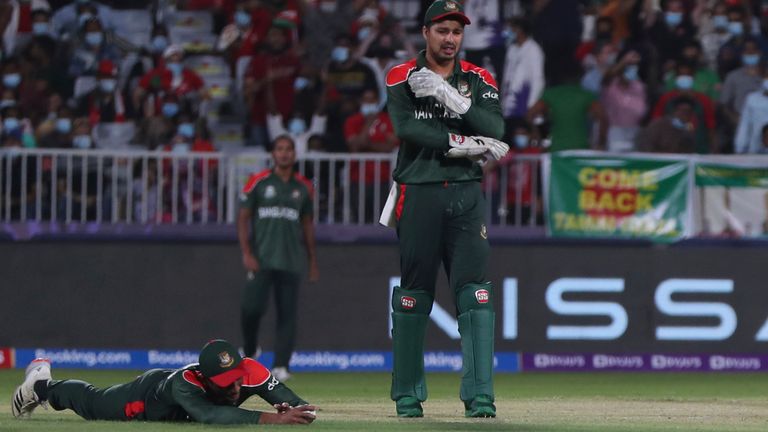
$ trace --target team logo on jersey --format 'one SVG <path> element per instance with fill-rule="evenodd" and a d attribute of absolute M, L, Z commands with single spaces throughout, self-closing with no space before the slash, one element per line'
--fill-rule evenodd
<path fill-rule="evenodd" d="M 454 11 L 458 9 L 458 7 L 455 2 L 449 1 L 445 3 L 445 9 L 443 10 L 450 11 Z"/>
<path fill-rule="evenodd" d="M 475 290 L 475 295 L 476 299 L 479 304 L 485 304 L 489 302 L 490 296 L 488 290 L 484 289 L 480 289 L 476 291 Z"/>
<path fill-rule="evenodd" d="M 234 359 L 232 358 L 228 352 L 225 351 L 218 354 L 219 362 L 219 366 L 222 368 L 226 368 L 230 366 L 234 363 Z"/>
<path fill-rule="evenodd" d="M 291 195 L 293 199 L 297 200 L 299 199 L 301 195 L 299 191 L 300 190 L 294 189 Z"/>
<path fill-rule="evenodd" d="M 270 185 L 265 188 L 264 197 L 267 198 L 272 198 L 276 196 L 276 190 L 274 186 Z"/>
<path fill-rule="evenodd" d="M 482 224 L 481 226 L 480 235 L 483 239 L 487 239 L 487 229 L 485 224 Z"/>
<path fill-rule="evenodd" d="M 416 304 L 416 299 L 412 297 L 407 296 L 403 296 L 402 298 L 401 296 L 401 306 L 405 309 L 409 310 L 414 308 Z"/>
<path fill-rule="evenodd" d="M 467 97 L 471 96 L 471 90 L 470 90 L 468 82 L 464 81 L 460 81 L 459 84 L 458 88 L 459 92 L 462 96 Z"/>

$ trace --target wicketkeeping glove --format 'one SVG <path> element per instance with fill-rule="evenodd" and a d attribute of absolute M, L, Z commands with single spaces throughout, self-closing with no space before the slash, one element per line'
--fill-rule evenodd
<path fill-rule="evenodd" d="M 445 155 L 453 158 L 466 157 L 474 160 L 478 160 L 480 155 L 485 155 L 487 159 L 500 160 L 509 150 L 509 146 L 504 142 L 491 138 L 479 136 L 466 136 L 449 133 L 449 144 L 450 148 Z"/>
<path fill-rule="evenodd" d="M 425 97 L 432 96 L 449 110 L 457 114 L 465 114 L 469 109 L 472 102 L 470 98 L 460 95 L 457 89 L 453 87 L 444 79 L 439 75 L 424 66 L 423 68 L 411 74 L 408 80 L 411 89 L 414 93 L 416 97 Z"/>

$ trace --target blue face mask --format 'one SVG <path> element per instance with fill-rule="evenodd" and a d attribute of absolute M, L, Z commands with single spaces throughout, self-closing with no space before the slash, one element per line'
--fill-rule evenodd
<path fill-rule="evenodd" d="M 162 35 L 157 35 L 151 40 L 152 48 L 153 52 L 161 52 L 165 50 L 167 48 L 168 44 L 168 40 L 166 36 Z"/>
<path fill-rule="evenodd" d="M 181 63 L 175 62 L 170 62 L 172 63 L 167 63 L 167 67 L 173 74 L 173 75 L 177 76 L 181 74 L 183 67 Z"/>
<path fill-rule="evenodd" d="M 369 27 L 363 27 L 358 31 L 357 35 L 358 41 L 363 41 L 367 39 L 371 34 L 373 30 Z"/>
<path fill-rule="evenodd" d="M 251 15 L 244 11 L 239 10 L 235 13 L 234 20 L 237 26 L 243 28 L 250 26 L 251 22 Z"/>
<path fill-rule="evenodd" d="M 190 145 L 187 143 L 181 142 L 173 145 L 171 152 L 175 154 L 185 154 L 190 152 Z"/>
<path fill-rule="evenodd" d="M 112 93 L 115 89 L 117 84 L 115 79 L 100 79 L 99 83 L 101 90 L 105 93 Z"/>
<path fill-rule="evenodd" d="M 623 75 L 628 81 L 633 81 L 638 79 L 638 66 L 636 65 L 628 65 L 625 69 Z"/>
<path fill-rule="evenodd" d="M 517 34 L 516 33 L 516 32 L 510 29 L 504 29 L 501 34 L 501 35 L 504 40 L 506 44 L 510 44 L 515 43 Z"/>
<path fill-rule="evenodd" d="M 757 54 L 746 54 L 742 55 L 742 61 L 744 65 L 749 66 L 754 66 L 758 64 L 760 60 L 760 56 Z"/>
<path fill-rule="evenodd" d="M 727 16 L 723 15 L 716 15 L 712 17 L 712 21 L 713 25 L 716 29 L 724 29 L 728 28 L 728 20 Z"/>
<path fill-rule="evenodd" d="M 681 75 L 676 78 L 676 85 L 678 89 L 683 90 L 688 90 L 692 88 L 694 83 L 693 77 L 689 75 Z"/>
<path fill-rule="evenodd" d="M 15 100 L 11 99 L 2 99 L 4 100 L 0 100 L 0 110 L 1 110 L 8 107 L 14 106 L 17 104 Z"/>
<path fill-rule="evenodd" d="M 21 75 L 18 73 L 12 73 L 8 74 L 4 74 L 3 77 L 3 84 L 5 87 L 14 88 L 18 87 L 21 81 Z"/>
<path fill-rule="evenodd" d="M 668 26 L 673 27 L 675 27 L 681 24 L 683 19 L 683 14 L 680 12 L 666 12 L 665 15 L 665 20 Z"/>
<path fill-rule="evenodd" d="M 349 48 L 347 47 L 338 46 L 332 49 L 331 55 L 331 59 L 338 63 L 343 63 L 347 61 L 349 57 Z"/>
<path fill-rule="evenodd" d="M 673 119 L 672 117 L 672 125 L 677 128 L 681 130 L 688 130 L 688 124 L 687 124 L 675 116 Z"/>
<path fill-rule="evenodd" d="M 3 127 L 4 131 L 8 132 L 16 130 L 20 128 L 20 122 L 17 118 L 11 117 L 3 119 Z"/>
<path fill-rule="evenodd" d="M 376 114 L 379 111 L 378 104 L 372 103 L 362 103 L 360 109 L 360 111 L 363 116 L 367 116 Z"/>
<path fill-rule="evenodd" d="M 305 133 L 307 128 L 305 120 L 301 118 L 295 117 L 290 120 L 288 126 L 288 130 L 292 135 L 296 136 Z"/>
<path fill-rule="evenodd" d="M 72 138 L 72 143 L 73 147 L 80 149 L 86 149 L 91 148 L 92 143 L 90 135 L 77 135 Z"/>
<path fill-rule="evenodd" d="M 67 118 L 60 118 L 56 120 L 55 126 L 57 131 L 63 134 L 66 134 L 70 132 L 72 123 L 71 124 L 71 119 Z"/>
<path fill-rule="evenodd" d="M 735 36 L 739 36 L 743 34 L 743 25 L 742 23 L 738 21 L 733 21 L 735 22 L 729 22 L 728 27 L 729 32 L 733 35 Z"/>
<path fill-rule="evenodd" d="M 45 35 L 49 33 L 50 25 L 48 22 L 37 22 L 32 24 L 32 30 L 34 35 Z"/>
<path fill-rule="evenodd" d="M 529 142 L 529 138 L 528 135 L 518 134 L 517 133 L 514 137 L 515 146 L 519 149 L 521 149 L 527 147 Z"/>
<path fill-rule="evenodd" d="M 177 133 L 182 136 L 186 138 L 190 138 L 194 137 L 195 133 L 195 128 L 193 124 L 191 123 L 180 123 L 177 129 Z"/>
<path fill-rule="evenodd" d="M 85 40 L 87 44 L 93 47 L 99 46 L 102 44 L 103 40 L 103 33 L 99 32 L 87 32 L 85 35 Z"/>
<path fill-rule="evenodd" d="M 177 103 L 169 102 L 167 102 L 162 105 L 162 112 L 163 116 L 169 118 L 173 117 L 178 114 L 179 111 L 179 107 Z"/>
<path fill-rule="evenodd" d="M 294 90 L 299 91 L 300 91 L 308 87 L 310 83 L 309 78 L 298 76 L 294 82 Z"/>

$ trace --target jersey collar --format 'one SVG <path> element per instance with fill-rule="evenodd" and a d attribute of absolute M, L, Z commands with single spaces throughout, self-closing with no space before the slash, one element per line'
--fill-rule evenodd
<path fill-rule="evenodd" d="M 417 71 L 423 67 L 427 67 L 426 54 L 426 50 L 421 50 L 417 55 L 416 61 Z M 462 72 L 461 65 L 461 61 L 457 56 L 454 61 L 454 68 L 453 72 L 451 76 L 460 74 Z M 451 79 L 450 75 L 447 79 Z"/>

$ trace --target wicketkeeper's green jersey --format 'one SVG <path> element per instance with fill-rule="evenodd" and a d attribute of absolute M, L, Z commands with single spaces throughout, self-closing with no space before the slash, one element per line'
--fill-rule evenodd
<path fill-rule="evenodd" d="M 301 218 L 312 215 L 312 183 L 298 173 L 285 182 L 269 169 L 252 176 L 245 186 L 241 195 L 241 206 L 252 210 L 252 245 L 254 253 L 262 268 L 266 269 L 296 272 L 301 272 L 306 257 L 303 245 Z"/>
<path fill-rule="evenodd" d="M 504 133 L 504 125 L 499 98 L 498 87 L 492 75 L 484 69 L 465 61 L 456 61 L 454 71 L 446 80 L 464 96 L 471 98 L 473 104 L 465 114 L 458 115 L 449 111 L 432 97 L 416 98 L 407 81 L 410 73 L 426 66 L 425 52 L 421 51 L 416 58 L 391 69 L 386 78 L 388 96 L 387 107 L 397 135 L 401 140 L 397 164 L 392 177 L 400 184 L 417 184 L 464 181 L 479 181 L 482 177 L 481 166 L 465 158 L 445 158 L 444 153 L 449 149 L 448 132 L 469 136 L 482 136 L 501 139 Z"/>

